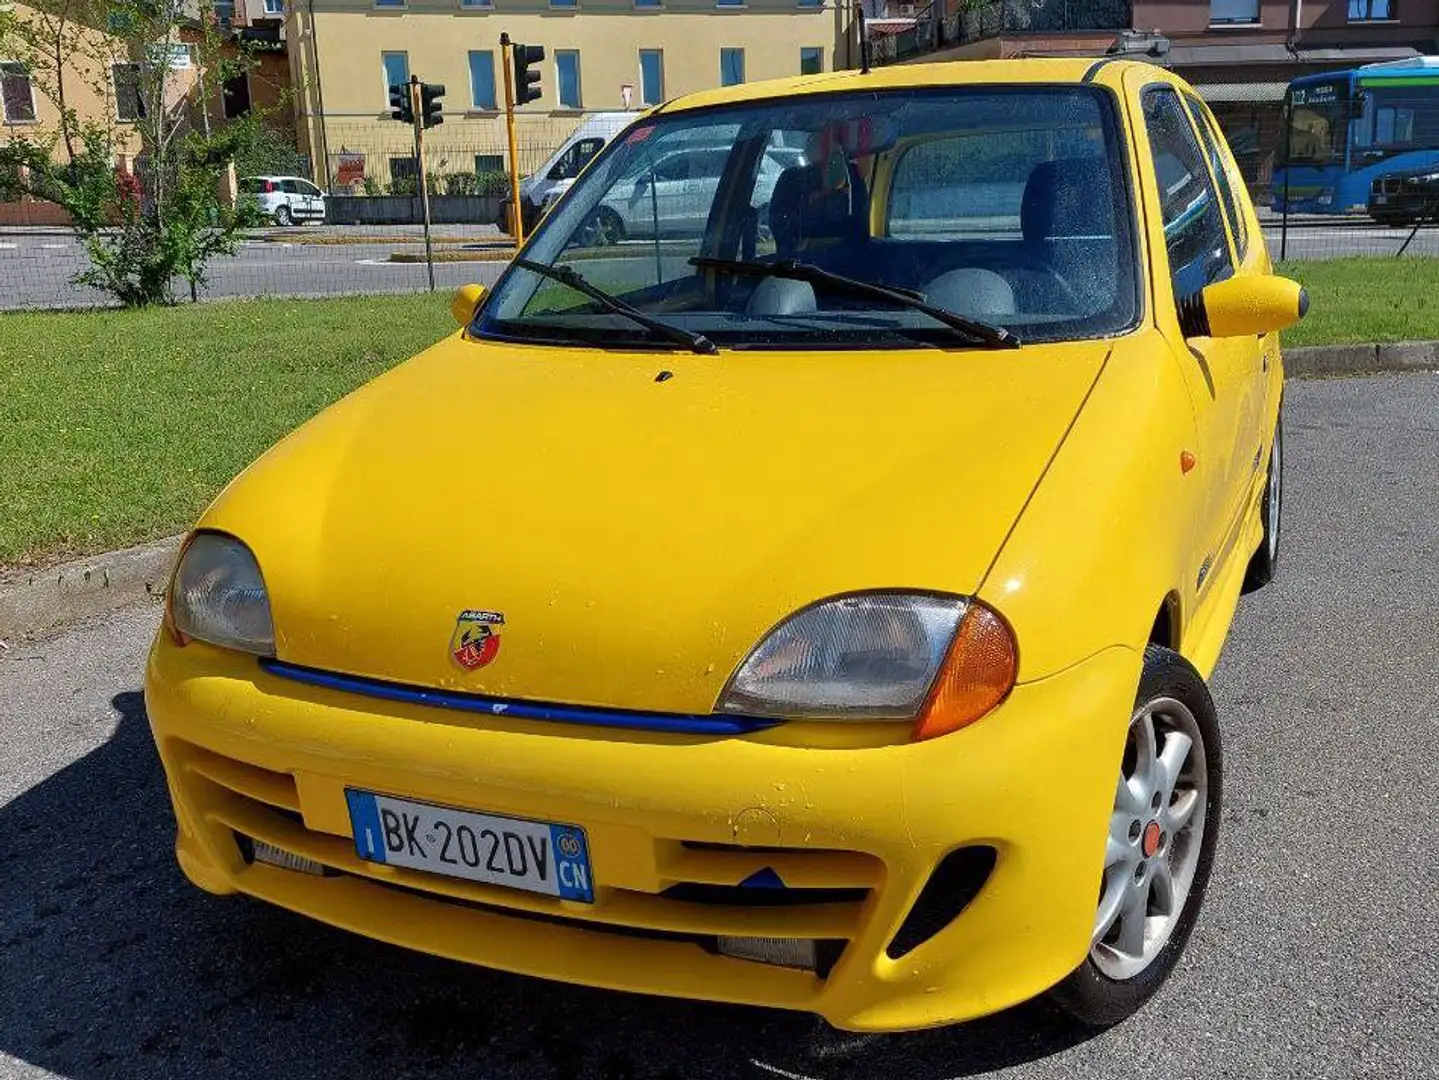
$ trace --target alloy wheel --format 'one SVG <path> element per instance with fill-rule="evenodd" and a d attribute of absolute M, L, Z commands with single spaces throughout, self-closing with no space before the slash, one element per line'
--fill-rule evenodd
<path fill-rule="evenodd" d="M 1131 719 L 1108 835 L 1100 901 L 1091 943 L 1091 960 L 1103 975 L 1117 981 L 1128 980 L 1144 971 L 1164 949 L 1183 913 L 1200 858 L 1208 804 L 1208 784 L 1203 736 L 1193 714 L 1182 702 L 1167 696 L 1144 703 Z"/>
<path fill-rule="evenodd" d="M 1277 428 L 1272 448 L 1268 484 L 1268 509 L 1267 517 L 1269 528 L 1267 540 L 1269 549 L 1269 557 L 1272 563 L 1277 560 L 1277 556 L 1282 508 L 1282 464 L 1282 436 Z"/>

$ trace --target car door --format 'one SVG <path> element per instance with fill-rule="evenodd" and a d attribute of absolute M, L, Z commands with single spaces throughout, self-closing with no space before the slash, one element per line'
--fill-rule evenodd
<path fill-rule="evenodd" d="M 276 203 L 276 208 L 283 205 L 288 207 L 293 218 L 297 219 L 304 216 L 304 201 L 301 197 L 297 181 L 293 179 L 282 179 L 276 183 L 280 196 Z"/>
<path fill-rule="evenodd" d="M 1262 235 L 1250 227 L 1251 207 L 1240 175 L 1213 115 L 1197 96 L 1185 92 L 1184 100 L 1205 151 L 1218 192 L 1234 251 L 1237 276 L 1255 276 L 1269 273 L 1272 268 Z M 1267 439 L 1270 414 L 1270 388 L 1277 384 L 1270 377 L 1270 358 L 1278 355 L 1278 334 L 1271 334 L 1233 340 L 1236 350 L 1243 345 L 1245 365 L 1249 374 L 1241 404 L 1240 432 L 1241 448 L 1250 455 L 1248 467 L 1250 492 L 1257 484 L 1262 464 L 1262 449 Z"/>
<path fill-rule="evenodd" d="M 652 169 L 636 178 L 630 200 L 630 233 L 637 235 L 672 235 L 683 218 L 683 199 L 691 168 L 693 151 L 681 151 L 662 159 Z"/>
<path fill-rule="evenodd" d="M 1177 312 L 1156 313 L 1159 326 L 1171 338 L 1172 350 L 1190 393 L 1199 444 L 1185 462 L 1203 488 L 1201 521 L 1196 522 L 1199 560 L 1192 583 L 1200 597 L 1213 569 L 1221 564 L 1234 544 L 1241 513 L 1252 437 L 1246 417 L 1246 398 L 1253 380 L 1254 349 L 1252 339 L 1185 338 L 1178 327 Z M 1140 99 L 1165 248 L 1153 253 L 1156 277 L 1167 270 L 1177 304 L 1236 272 L 1234 254 L 1219 195 L 1197 133 L 1175 85 L 1154 82 L 1142 88 Z"/>
<path fill-rule="evenodd" d="M 304 215 L 310 218 L 323 218 L 325 213 L 324 196 L 318 187 L 307 181 L 300 180 L 296 182 L 300 194 L 304 201 Z"/>
<path fill-rule="evenodd" d="M 682 187 L 676 224 L 677 231 L 687 236 L 695 236 L 705 229 L 728 154 L 726 150 L 714 149 L 697 152 L 692 156 L 689 173 Z"/>

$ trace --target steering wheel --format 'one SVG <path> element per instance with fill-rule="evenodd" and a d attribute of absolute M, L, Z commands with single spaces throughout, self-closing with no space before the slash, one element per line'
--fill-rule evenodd
<path fill-rule="evenodd" d="M 1086 309 L 1068 281 L 1047 261 L 1032 253 L 1023 253 L 1019 259 L 1019 268 L 1035 272 L 1044 275 L 1054 283 L 1061 302 L 1066 309 L 1060 314 L 1079 315 Z"/>

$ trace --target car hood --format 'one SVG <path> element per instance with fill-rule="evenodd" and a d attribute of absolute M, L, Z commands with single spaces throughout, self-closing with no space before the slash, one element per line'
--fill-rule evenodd
<path fill-rule="evenodd" d="M 1432 163 L 1427 165 L 1414 167 L 1402 170 L 1385 173 L 1380 179 L 1384 180 L 1419 181 L 1439 183 L 1428 179 L 1439 174 L 1439 163 Z"/>
<path fill-rule="evenodd" d="M 710 711 L 734 667 L 777 621 L 818 598 L 853 590 L 903 588 L 974 593 L 1101 369 L 1108 350 L 1103 341 L 1000 351 L 727 352 L 713 357 L 476 343 L 455 335 L 363 388 L 293 433 L 231 484 L 200 523 L 238 535 L 254 549 L 271 596 L 279 659 L 308 667 L 417 685 L 543 701 L 692 713 Z M 470 671 L 451 655 L 458 619 L 469 609 L 503 614 L 498 651 Z"/>

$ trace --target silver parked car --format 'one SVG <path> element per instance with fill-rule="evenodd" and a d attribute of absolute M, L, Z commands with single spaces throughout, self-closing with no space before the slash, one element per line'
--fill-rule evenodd
<path fill-rule="evenodd" d="M 241 198 L 253 199 L 276 225 L 286 227 L 305 221 L 324 222 L 326 214 L 326 196 L 318 187 L 306 179 L 290 176 L 255 176 L 241 178 L 238 187 Z"/>
<path fill-rule="evenodd" d="M 656 238 L 691 236 L 703 230 L 730 151 L 730 147 L 696 146 L 675 151 L 634 176 L 619 180 L 586 223 L 584 242 L 592 245 L 618 242 L 628 238 Z M 805 162 L 801 149 L 780 146 L 767 149 L 760 161 L 753 194 L 760 222 L 768 223 L 768 200 L 782 172 Z"/>

